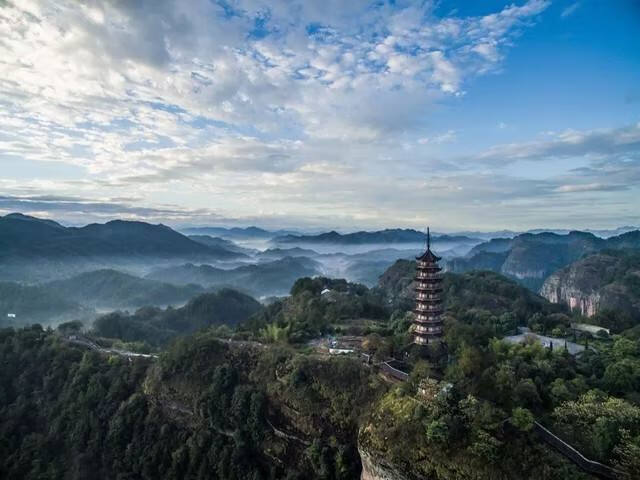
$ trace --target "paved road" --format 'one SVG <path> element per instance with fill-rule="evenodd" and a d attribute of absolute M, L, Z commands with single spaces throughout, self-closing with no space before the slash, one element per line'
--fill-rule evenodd
<path fill-rule="evenodd" d="M 531 332 L 523 332 L 523 333 L 516 335 L 505 337 L 504 340 L 511 343 L 523 343 L 527 337 L 536 339 L 545 347 L 549 348 L 550 345 L 553 344 L 553 349 L 559 351 L 565 348 L 565 341 L 568 352 L 572 355 L 577 355 L 585 350 L 584 346 L 571 342 L 566 341 L 563 339 L 541 335 Z"/>

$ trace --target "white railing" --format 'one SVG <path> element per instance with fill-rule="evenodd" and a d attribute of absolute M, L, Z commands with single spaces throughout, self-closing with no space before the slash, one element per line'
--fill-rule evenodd
<path fill-rule="evenodd" d="M 421 300 L 441 300 L 441 297 L 438 295 L 421 294 L 417 294 L 416 297 L 416 299 Z"/>
<path fill-rule="evenodd" d="M 428 263 L 430 262 L 417 261 L 417 267 L 420 268 L 442 268 L 437 265 L 438 264 Z"/>
<path fill-rule="evenodd" d="M 417 279 L 440 280 L 443 278 L 441 274 L 435 273 L 417 273 L 416 276 Z"/>
<path fill-rule="evenodd" d="M 427 312 L 441 311 L 442 309 L 442 307 L 438 306 L 429 306 L 417 305 L 415 310 Z"/>
<path fill-rule="evenodd" d="M 424 334 L 435 334 L 442 333 L 442 329 L 439 327 L 430 327 L 416 326 L 415 329 L 416 332 Z"/>

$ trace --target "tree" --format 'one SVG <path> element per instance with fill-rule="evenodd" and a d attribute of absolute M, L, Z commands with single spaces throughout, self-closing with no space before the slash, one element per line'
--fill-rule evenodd
<path fill-rule="evenodd" d="M 433 420 L 427 425 L 426 434 L 428 441 L 434 443 L 434 444 L 445 445 L 449 442 L 449 430 L 448 425 L 444 422 L 440 420 Z"/>
<path fill-rule="evenodd" d="M 513 410 L 511 419 L 510 420 L 513 425 L 522 431 L 530 431 L 533 427 L 535 420 L 531 411 L 525 408 L 518 407 Z"/>
<path fill-rule="evenodd" d="M 572 395 L 568 388 L 565 379 L 557 378 L 551 383 L 550 394 L 554 404 L 560 404 L 565 401 L 572 399 Z"/>
<path fill-rule="evenodd" d="M 616 360 L 620 360 L 632 357 L 638 356 L 639 349 L 638 346 L 638 342 L 622 337 L 618 337 L 615 341 L 612 348 L 612 355 Z"/>
<path fill-rule="evenodd" d="M 624 393 L 636 391 L 639 384 L 640 376 L 640 366 L 638 362 L 630 359 L 624 359 L 609 365 L 605 370 L 603 378 L 603 382 L 606 388 L 613 393 L 623 394 Z"/>
<path fill-rule="evenodd" d="M 535 384 L 530 378 L 527 378 L 519 381 L 514 390 L 514 393 L 519 404 L 528 407 L 536 407 L 541 404 L 541 400 L 537 388 Z"/>
<path fill-rule="evenodd" d="M 624 477 L 630 480 L 640 478 L 640 438 L 633 438 L 627 429 L 622 429 L 620 442 L 613 452 L 619 457 L 615 460 L 615 466 L 623 473 Z"/>

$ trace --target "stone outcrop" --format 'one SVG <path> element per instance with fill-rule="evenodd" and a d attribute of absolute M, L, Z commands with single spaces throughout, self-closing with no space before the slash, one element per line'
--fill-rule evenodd
<path fill-rule="evenodd" d="M 640 299 L 634 286 L 635 282 L 640 282 L 640 256 L 636 253 L 607 251 L 585 257 L 559 270 L 548 277 L 540 289 L 540 294 L 551 302 L 558 303 L 563 303 L 573 310 L 587 317 L 591 317 L 602 310 L 609 309 L 623 310 L 632 315 L 640 314 Z"/>
<path fill-rule="evenodd" d="M 445 264 L 446 270 L 460 273 L 478 269 L 495 271 L 513 278 L 534 291 L 538 291 L 551 274 L 588 254 L 592 254 L 607 249 L 619 249 L 640 248 L 640 231 L 632 231 L 606 240 L 585 232 L 573 231 L 566 235 L 560 235 L 548 232 L 536 234 L 527 233 L 519 235 L 511 239 L 495 239 L 475 246 L 465 257 L 452 259 Z M 581 305 L 578 300 L 576 306 Z"/>
<path fill-rule="evenodd" d="M 383 456 L 374 454 L 366 451 L 360 444 L 358 448 L 361 457 L 362 467 L 361 480 L 413 480 L 413 477 L 409 477 L 395 466 L 389 463 Z"/>

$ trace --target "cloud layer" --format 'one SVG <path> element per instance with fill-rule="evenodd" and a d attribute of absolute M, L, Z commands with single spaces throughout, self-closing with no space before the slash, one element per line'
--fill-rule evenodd
<path fill-rule="evenodd" d="M 441 103 L 461 99 L 476 78 L 499 71 L 519 35 L 534 24 L 549 5 L 547 0 L 532 0 L 481 16 L 439 15 L 431 2 L 301 1 L 143 0 L 136 2 L 22 0 L 0 4 L 0 104 L 7 114 L 0 116 L 0 162 L 33 165 L 34 177 L 6 176 L 0 182 L 2 211 L 21 209 L 73 219 L 120 216 L 187 222 L 232 219 L 341 226 L 402 224 L 420 226 L 429 221 L 446 225 L 453 207 L 459 208 L 455 222 L 470 224 L 481 209 L 500 208 L 502 221 L 511 221 L 511 204 L 534 211 L 541 198 L 581 198 L 591 192 L 624 191 L 637 186 L 640 125 L 606 130 L 553 132 L 538 140 L 494 146 L 482 152 L 464 156 L 448 154 L 445 147 L 464 140 L 456 130 L 437 130 L 429 122 Z M 557 161 L 568 158 L 584 158 L 580 168 L 545 179 L 516 178 L 498 169 L 523 161 Z M 48 163 L 69 167 L 74 172 L 55 179 L 37 172 Z"/>

